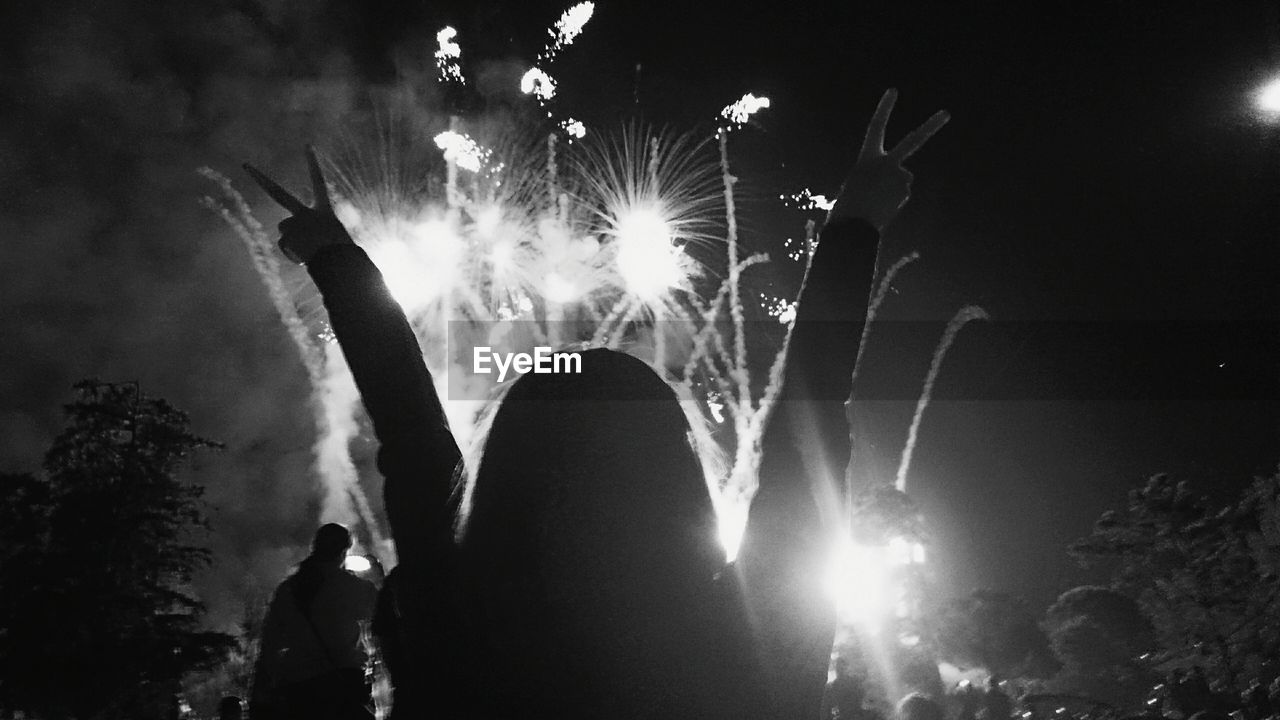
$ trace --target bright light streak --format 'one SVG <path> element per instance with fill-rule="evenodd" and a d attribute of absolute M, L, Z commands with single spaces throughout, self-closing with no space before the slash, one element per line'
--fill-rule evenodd
<path fill-rule="evenodd" d="M 1280 77 L 1271 81 L 1258 90 L 1255 96 L 1255 103 L 1257 108 L 1268 115 L 1272 116 L 1272 119 L 1280 120 Z"/>
<path fill-rule="evenodd" d="M 480 146 L 466 134 L 450 131 L 444 131 L 433 138 L 437 147 L 444 151 L 444 157 L 448 160 L 456 163 L 458 167 L 474 172 L 479 172 L 483 163 L 488 160 L 491 152 Z"/>
<path fill-rule="evenodd" d="M 348 555 L 344 560 L 343 565 L 344 569 L 354 573 L 362 573 L 367 572 L 372 569 L 372 564 L 366 556 L 362 555 Z"/>
<path fill-rule="evenodd" d="M 522 77 L 520 86 L 522 93 L 535 95 L 543 104 L 553 98 L 556 92 L 556 84 L 553 78 L 541 69 L 537 67 L 532 67 Z"/>
<path fill-rule="evenodd" d="M 752 115 L 761 110 L 770 107 L 770 100 L 766 97 L 757 97 L 749 92 L 736 102 L 724 108 L 720 115 L 735 125 L 741 125 L 746 123 Z"/>
<path fill-rule="evenodd" d="M 733 562 L 737 558 L 745 532 L 749 507 L 747 501 L 724 498 L 717 505 L 718 539 L 725 552 L 726 562 Z"/>
<path fill-rule="evenodd" d="M 683 251 L 672 243 L 671 228 L 655 208 L 641 208 L 626 213 L 618 219 L 615 231 L 618 270 L 628 290 L 648 302 L 657 301 L 670 289 L 679 285 L 687 277 L 682 268 Z"/>

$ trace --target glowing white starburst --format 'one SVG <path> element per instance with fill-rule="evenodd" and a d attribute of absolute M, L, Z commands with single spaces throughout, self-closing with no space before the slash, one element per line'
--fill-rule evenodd
<path fill-rule="evenodd" d="M 615 231 L 616 261 L 620 275 L 628 290 L 647 302 L 655 302 L 685 280 L 687 259 L 682 249 L 673 244 L 670 227 L 655 207 L 641 207 L 625 213 L 617 219 Z"/>
<path fill-rule="evenodd" d="M 770 100 L 766 97 L 757 97 L 749 92 L 739 100 L 723 109 L 721 115 L 724 119 L 729 120 L 732 125 L 741 125 L 746 123 L 752 115 L 759 111 L 770 107 Z"/>
<path fill-rule="evenodd" d="M 382 273 L 389 292 L 408 314 L 414 315 L 446 298 L 465 276 L 462 267 L 469 246 L 458 228 L 444 217 L 430 217 L 415 219 L 404 217 L 392 217 L 369 222 L 356 229 L 370 258 Z"/>
<path fill-rule="evenodd" d="M 544 71 L 536 66 L 528 70 L 522 77 L 520 85 L 523 94 L 534 94 L 542 104 L 553 98 L 556 92 L 556 81 Z"/>
<path fill-rule="evenodd" d="M 456 29 L 447 25 L 437 33 L 438 48 L 434 56 L 441 79 L 448 81 L 455 81 L 461 83 L 466 83 L 458 62 L 461 55 L 461 48 L 454 40 L 457 34 Z"/>
<path fill-rule="evenodd" d="M 444 157 L 448 160 L 456 163 L 458 167 L 474 172 L 479 172 L 483 164 L 489 159 L 491 152 L 479 145 L 467 135 L 453 131 L 445 131 L 435 136 L 434 140 L 437 147 L 444 151 Z"/>

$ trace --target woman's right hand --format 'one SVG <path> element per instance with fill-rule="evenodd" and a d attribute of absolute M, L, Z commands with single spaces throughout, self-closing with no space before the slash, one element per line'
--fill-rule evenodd
<path fill-rule="evenodd" d="M 889 89 L 883 95 L 869 124 L 857 161 L 847 177 L 828 218 L 828 223 L 839 218 L 862 218 L 879 230 L 883 230 L 909 199 L 912 174 L 902 166 L 902 162 L 916 152 L 939 130 L 949 121 L 950 117 L 946 111 L 938 111 L 927 121 L 909 134 L 891 150 L 884 150 L 884 137 L 890 113 L 897 98 L 897 90 Z"/>
<path fill-rule="evenodd" d="M 353 240 L 333 211 L 324 176 L 314 149 L 308 145 L 306 153 L 315 202 L 315 208 L 309 207 L 255 167 L 247 163 L 243 167 L 264 191 L 292 215 L 278 225 L 281 234 L 278 246 L 290 260 L 302 264 L 308 263 L 320 248 L 331 245 L 353 244 Z"/>

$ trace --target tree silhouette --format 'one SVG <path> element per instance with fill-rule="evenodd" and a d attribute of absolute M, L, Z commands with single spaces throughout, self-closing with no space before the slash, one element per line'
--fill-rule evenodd
<path fill-rule="evenodd" d="M 206 527 L 198 501 L 203 489 L 181 482 L 176 475 L 194 451 L 218 446 L 189 432 L 188 417 L 163 400 L 146 396 L 137 385 L 84 381 L 75 385 L 76 399 L 66 407 L 67 425 L 45 456 L 43 476 L 7 475 L 0 477 L 0 588 L 0 706 L 48 717 L 110 717 L 145 714 L 144 697 L 167 695 L 186 671 L 215 662 L 230 644 L 230 636 L 198 630 L 202 606 L 188 588 L 194 572 L 209 562 L 208 551 L 193 544 L 192 532 Z"/>
<path fill-rule="evenodd" d="M 1064 592 L 1048 610 L 1044 624 L 1055 654 L 1064 666 L 1054 684 L 1064 691 L 1082 694 L 1119 706 L 1130 707 L 1138 705 L 1157 679 L 1147 660 L 1156 648 L 1155 629 L 1136 601 L 1113 589 L 1097 586 L 1081 586 Z"/>
<path fill-rule="evenodd" d="M 946 602 L 933 617 L 933 639 L 941 659 L 960 667 L 982 667 L 994 674 L 1004 677 L 1048 677 L 1056 668 L 1046 637 L 1035 616 L 1023 601 L 1005 593 L 988 590 L 977 590 L 969 595 Z"/>
<path fill-rule="evenodd" d="M 1110 568 L 1114 587 L 1137 600 L 1146 616 L 1152 620 L 1161 651 L 1153 660 L 1193 661 L 1205 666 L 1230 685 L 1253 675 L 1264 659 L 1280 653 L 1280 568 L 1276 548 L 1280 540 L 1280 477 L 1260 478 L 1231 504 L 1216 509 L 1203 497 L 1165 474 L 1152 477 L 1143 488 L 1131 492 L 1126 509 L 1105 513 L 1097 522 L 1090 536 L 1072 545 L 1072 554 L 1085 565 Z"/>

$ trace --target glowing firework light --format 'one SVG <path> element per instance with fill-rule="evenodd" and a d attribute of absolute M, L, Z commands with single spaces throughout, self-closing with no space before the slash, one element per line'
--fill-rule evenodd
<path fill-rule="evenodd" d="M 905 492 L 908 472 L 917 441 L 920 424 L 925 410 L 930 402 L 934 386 L 944 358 L 962 327 L 970 321 L 989 319 L 987 313 L 975 304 L 960 309 L 948 324 L 936 349 L 927 373 L 923 389 L 914 413 L 895 480 L 897 490 Z"/>
<path fill-rule="evenodd" d="M 736 553 L 754 487 L 764 423 L 779 391 L 795 301 L 767 297 L 788 332 L 769 369 L 763 392 L 753 392 L 741 287 L 743 273 L 767 257 L 739 253 L 732 175 L 728 163 L 728 135 L 771 104 L 767 98 L 746 94 L 720 114 L 718 169 L 703 144 L 688 138 L 652 137 L 634 127 L 616 137 L 599 136 L 572 118 L 560 122 L 543 155 L 482 134 L 476 140 L 457 119 L 431 139 L 446 162 L 445 180 L 403 175 L 367 177 L 357 168 L 335 167 L 334 210 L 357 242 L 367 250 L 414 327 L 459 443 L 473 461 L 499 389 L 494 377 L 471 373 L 465 359 L 448 356 L 450 321 L 466 321 L 484 335 L 472 344 L 503 346 L 517 352 L 589 336 L 594 344 L 621 347 L 651 362 L 685 402 L 721 520 L 722 541 L 730 558 Z M 343 373 L 338 363 L 314 373 L 327 458 L 338 455 L 355 434 L 350 396 L 332 389 Z M 544 105 L 555 97 L 556 84 L 545 67 L 580 34 L 594 7 L 585 3 L 570 8 L 551 31 L 552 43 L 522 80 L 522 89 Z M 446 27 L 438 35 L 437 62 L 442 82 L 462 82 L 456 31 Z M 735 447 L 726 466 L 708 428 L 712 422 L 733 422 Z M 814 243 L 812 227 L 792 259 L 808 262 Z M 700 262 L 723 252 L 724 272 L 706 273 Z M 256 262 L 271 247 L 259 231 L 251 248 Z M 279 267 L 259 268 L 269 287 L 279 286 Z M 673 337 L 656 329 L 662 319 L 688 329 Z M 593 140 L 558 149 L 556 137 Z M 296 313 L 280 312 L 287 326 L 301 325 Z M 310 338 L 325 336 L 327 327 L 308 328 Z M 826 198 L 804 193 L 819 208 Z M 714 246 L 715 252 L 690 251 L 702 245 Z M 367 503 L 352 501 L 362 517 Z"/>
<path fill-rule="evenodd" d="M 537 67 L 532 67 L 522 76 L 520 85 L 521 91 L 525 94 L 532 94 L 543 104 L 554 98 L 557 88 L 555 80 L 543 70 Z"/>
<path fill-rule="evenodd" d="M 539 61 L 545 63 L 552 62 L 561 50 L 571 44 L 582 32 L 587 22 L 591 19 L 595 7 L 593 2 L 582 2 L 567 9 L 548 32 L 552 40 L 539 56 Z"/>
<path fill-rule="evenodd" d="M 780 195 L 779 199 L 789 206 L 804 210 L 815 210 L 830 211 L 834 206 L 834 200 L 822 194 L 813 194 L 810 189 L 804 188 L 800 192 L 790 195 Z"/>
<path fill-rule="evenodd" d="M 206 196 L 203 203 L 222 217 L 246 244 L 258 273 L 308 375 L 312 389 L 312 410 L 316 429 L 315 468 L 322 485 L 322 522 L 363 523 L 373 544 L 373 551 L 389 559 L 390 546 L 360 485 L 347 443 L 356 430 L 352 416 L 358 395 L 351 392 L 354 386 L 345 362 L 332 338 L 309 330 L 285 284 L 281 266 L 272 241 L 228 179 L 208 168 L 201 168 L 200 173 L 217 184 L 222 192 L 223 201 Z"/>
<path fill-rule="evenodd" d="M 434 55 L 439 75 L 442 81 L 465 84 L 465 78 L 460 68 L 461 49 L 455 40 L 457 32 L 454 28 L 446 26 L 437 33 L 438 48 Z"/>
<path fill-rule="evenodd" d="M 450 130 L 438 134 L 434 139 L 436 146 L 442 150 L 446 160 L 472 172 L 479 172 L 492 155 L 491 151 L 479 145 L 467 135 Z"/>
<path fill-rule="evenodd" d="M 770 99 L 766 97 L 757 97 L 749 92 L 736 102 L 725 107 L 721 113 L 721 117 L 729 121 L 729 128 L 738 127 L 747 123 L 753 115 L 763 109 L 769 108 L 771 103 Z"/>

